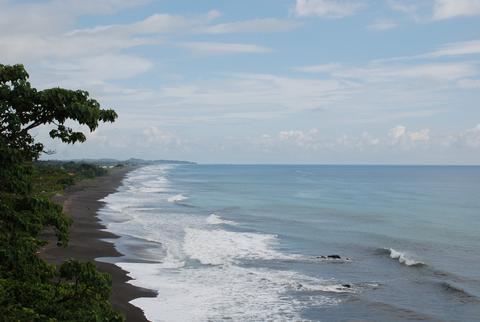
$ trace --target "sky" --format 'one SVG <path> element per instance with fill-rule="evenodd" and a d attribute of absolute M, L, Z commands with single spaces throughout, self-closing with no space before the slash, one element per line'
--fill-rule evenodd
<path fill-rule="evenodd" d="M 48 139 L 47 128 L 36 130 L 35 137 L 56 153 L 50 157 L 62 159 L 111 157 L 115 158 L 176 159 L 210 163 L 307 163 L 330 164 L 480 164 L 480 0 L 244 0 L 240 1 L 176 0 L 72 0 L 26 1 L 0 0 L 0 64 L 23 63 L 29 71 L 31 84 L 40 89 L 60 86 L 73 89 L 85 89 L 106 108 L 115 108 L 120 118 L 113 124 L 103 124 L 81 145 L 67 145 Z"/>

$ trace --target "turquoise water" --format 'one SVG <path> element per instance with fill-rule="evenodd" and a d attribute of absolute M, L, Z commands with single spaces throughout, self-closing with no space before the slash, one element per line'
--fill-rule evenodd
<path fill-rule="evenodd" d="M 138 299 L 133 302 L 143 309 L 149 318 L 156 321 L 267 321 L 291 321 L 300 320 L 323 321 L 355 320 L 382 321 L 479 321 L 480 311 L 480 167 L 401 166 L 194 165 L 182 166 L 149 166 L 130 173 L 119 192 L 106 198 L 107 205 L 101 212 L 108 229 L 122 236 L 116 245 L 126 256 L 117 264 L 130 272 L 136 284 L 157 290 L 160 295 L 154 299 Z M 337 255 L 341 258 L 321 258 L 328 255 Z"/>

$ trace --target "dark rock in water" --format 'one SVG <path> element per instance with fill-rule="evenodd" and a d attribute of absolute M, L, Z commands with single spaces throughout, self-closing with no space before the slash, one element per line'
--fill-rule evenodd
<path fill-rule="evenodd" d="M 341 256 L 339 255 L 328 255 L 327 258 L 332 259 L 341 259 Z"/>
<path fill-rule="evenodd" d="M 315 258 L 319 259 L 332 260 L 342 260 L 349 261 L 352 259 L 348 257 L 343 258 L 339 255 L 335 254 L 331 255 L 324 256 L 326 255 L 315 256 Z"/>
<path fill-rule="evenodd" d="M 351 288 L 351 285 L 349 284 L 342 284 L 342 287 L 349 288 Z"/>
<path fill-rule="evenodd" d="M 316 256 L 316 258 L 321 259 L 341 259 L 343 258 L 339 255 L 333 254 L 335 255 L 329 255 L 325 256 L 325 255 Z M 349 260 L 349 258 L 345 258 L 348 260 Z"/>

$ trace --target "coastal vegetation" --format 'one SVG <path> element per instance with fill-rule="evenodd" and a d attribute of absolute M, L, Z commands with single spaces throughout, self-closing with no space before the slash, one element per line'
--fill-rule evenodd
<path fill-rule="evenodd" d="M 32 164 L 33 168 L 32 179 L 32 188 L 34 193 L 39 196 L 48 197 L 52 197 L 56 194 L 61 193 L 66 188 L 81 180 L 94 178 L 94 177 L 106 175 L 108 170 L 96 164 L 91 164 L 71 161 L 67 162 L 55 161 L 38 161 Z"/>
<path fill-rule="evenodd" d="M 51 201 L 51 196 L 81 178 L 101 174 L 102 170 L 90 165 L 54 164 L 36 162 L 44 151 L 44 145 L 35 139 L 32 130 L 42 127 L 48 127 L 50 136 L 69 144 L 86 141 L 85 133 L 73 129 L 70 124 L 80 125 L 92 132 L 102 123 L 115 121 L 117 115 L 112 109 L 102 109 L 97 101 L 91 98 L 87 91 L 56 88 L 37 90 L 30 85 L 28 73 L 22 65 L 9 66 L 0 64 L 0 319 L 4 321 L 123 321 L 122 315 L 114 310 L 109 301 L 112 280 L 107 274 L 97 271 L 94 264 L 70 260 L 58 266 L 47 263 L 39 257 L 39 251 L 47 242 L 41 239 L 41 234 L 48 227 L 54 227 L 59 248 L 68 244 L 68 230 L 72 222 L 62 211 L 60 206 Z"/>

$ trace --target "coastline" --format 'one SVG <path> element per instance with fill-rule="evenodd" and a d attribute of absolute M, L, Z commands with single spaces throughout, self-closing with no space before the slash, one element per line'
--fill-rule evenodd
<path fill-rule="evenodd" d="M 123 256 L 115 248 L 114 244 L 104 240 L 118 238 L 118 236 L 102 229 L 106 228 L 100 223 L 97 212 L 105 204 L 100 200 L 117 190 L 126 174 L 134 169 L 134 167 L 113 168 L 107 175 L 88 180 L 84 180 L 66 189 L 64 194 L 54 198 L 55 202 L 63 205 L 64 212 L 74 221 L 70 229 L 70 239 L 67 247 L 57 247 L 54 232 L 50 231 L 46 232 L 44 238 L 50 242 L 41 251 L 41 257 L 51 263 L 59 264 L 71 258 L 83 261 L 92 261 L 100 271 L 109 273 L 112 278 L 111 302 L 114 308 L 123 313 L 127 321 L 148 321 L 141 309 L 129 303 L 133 299 L 141 297 L 156 297 L 156 292 L 140 288 L 127 283 L 130 279 L 127 275 L 128 273 L 112 263 L 97 261 L 95 258 Z"/>

